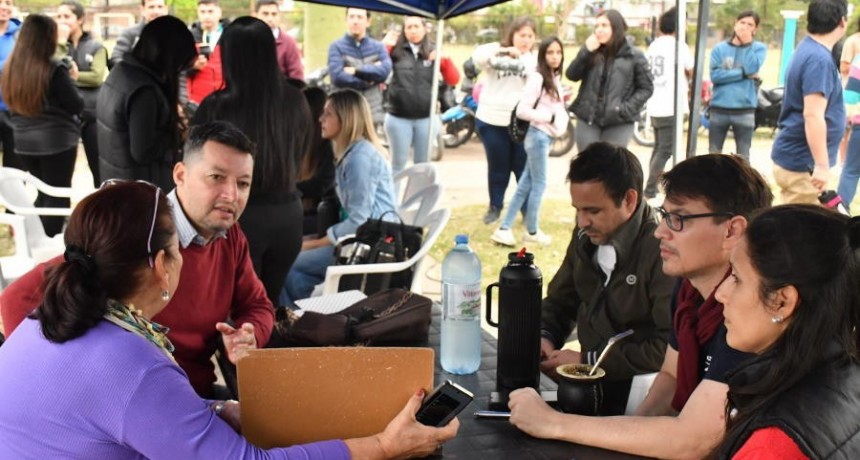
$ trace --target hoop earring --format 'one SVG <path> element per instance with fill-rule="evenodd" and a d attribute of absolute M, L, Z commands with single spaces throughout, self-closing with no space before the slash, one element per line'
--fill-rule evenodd
<path fill-rule="evenodd" d="M 170 294 L 168 290 L 166 289 L 162 291 L 161 296 L 162 300 L 167 301 L 170 299 Z"/>

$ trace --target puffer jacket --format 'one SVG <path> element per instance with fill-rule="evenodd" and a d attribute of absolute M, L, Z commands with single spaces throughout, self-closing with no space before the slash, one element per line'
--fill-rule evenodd
<path fill-rule="evenodd" d="M 174 187 L 172 173 L 175 163 L 181 159 L 180 143 L 171 126 L 172 110 L 159 77 L 128 52 L 112 71 L 99 92 L 97 112 L 100 174 L 103 179 L 111 178 L 145 180 L 160 186 L 165 191 Z M 135 103 L 141 99 L 135 96 L 145 91 L 156 96 L 157 115 L 145 128 L 131 125 L 130 113 L 135 110 Z"/>
<path fill-rule="evenodd" d="M 646 57 L 643 52 L 624 43 L 613 60 L 609 61 L 609 66 L 604 77 L 605 60 L 599 60 L 592 66 L 593 54 L 584 45 L 566 70 L 566 77 L 575 82 L 582 81 L 578 95 L 570 107 L 580 121 L 604 128 L 634 122 L 636 118 L 653 92 L 653 82 Z"/>
<path fill-rule="evenodd" d="M 807 457 L 815 459 L 860 459 L 860 418 L 856 417 L 860 409 L 860 366 L 834 341 L 826 345 L 823 362 L 771 402 L 766 404 L 745 420 L 739 428 L 727 434 L 719 453 L 714 458 L 731 459 L 757 429 L 776 427 L 787 435 Z M 735 370 L 729 380 L 731 402 L 731 390 L 737 385 L 744 385 L 758 381 L 773 367 L 774 353 L 767 353 Z"/>

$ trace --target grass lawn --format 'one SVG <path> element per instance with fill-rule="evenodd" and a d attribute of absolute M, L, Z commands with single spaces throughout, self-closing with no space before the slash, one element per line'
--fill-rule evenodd
<path fill-rule="evenodd" d="M 481 204 L 454 208 L 449 222 L 430 252 L 432 257 L 439 262 L 429 276 L 433 279 L 441 279 L 441 263 L 447 253 L 454 245 L 454 237 L 458 234 L 468 234 L 470 239 L 470 246 L 478 255 L 482 263 L 482 288 L 498 280 L 500 270 L 506 265 L 509 253 L 519 250 L 523 245 L 512 248 L 504 247 L 491 242 L 490 237 L 498 226 L 498 222 L 486 226 L 481 219 L 486 211 L 486 204 Z M 546 247 L 531 246 L 527 247 L 528 252 L 534 253 L 536 266 L 542 270 L 544 289 L 555 274 L 562 262 L 575 225 L 575 211 L 568 202 L 556 199 L 548 199 L 543 202 L 541 210 L 540 229 L 553 238 L 552 244 Z M 518 240 L 526 233 L 520 217 L 513 226 L 513 231 Z"/>

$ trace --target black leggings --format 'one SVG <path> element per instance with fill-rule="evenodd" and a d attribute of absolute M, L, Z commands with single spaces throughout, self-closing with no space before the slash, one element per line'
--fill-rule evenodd
<path fill-rule="evenodd" d="M 59 153 L 48 155 L 19 155 L 24 164 L 29 172 L 47 184 L 56 187 L 70 187 L 77 154 L 77 145 L 73 148 Z M 40 216 L 47 236 L 51 237 L 62 232 L 65 216 Z M 35 207 L 57 207 L 61 208 L 70 206 L 70 199 L 45 195 L 40 192 L 35 202 Z"/>
<path fill-rule="evenodd" d="M 82 115 L 81 134 L 82 141 L 85 151 L 88 165 L 92 173 L 94 187 L 98 188 L 101 184 L 99 169 L 98 135 L 97 130 L 97 122 L 95 118 L 85 114 Z"/>
<path fill-rule="evenodd" d="M 249 242 L 250 252 L 255 271 L 265 287 L 267 295 L 275 307 L 278 307 L 278 299 L 288 273 L 301 249 L 303 213 L 301 201 L 297 195 L 287 201 L 275 204 L 249 204 L 240 218 L 240 222 Z"/>

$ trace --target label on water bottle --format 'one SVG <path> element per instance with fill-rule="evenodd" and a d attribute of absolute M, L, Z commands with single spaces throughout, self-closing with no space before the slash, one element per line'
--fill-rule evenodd
<path fill-rule="evenodd" d="M 468 284 L 457 284 L 443 283 L 443 293 L 444 319 L 461 320 L 474 320 L 479 316 L 481 309 L 481 287 L 480 283 Z"/>

